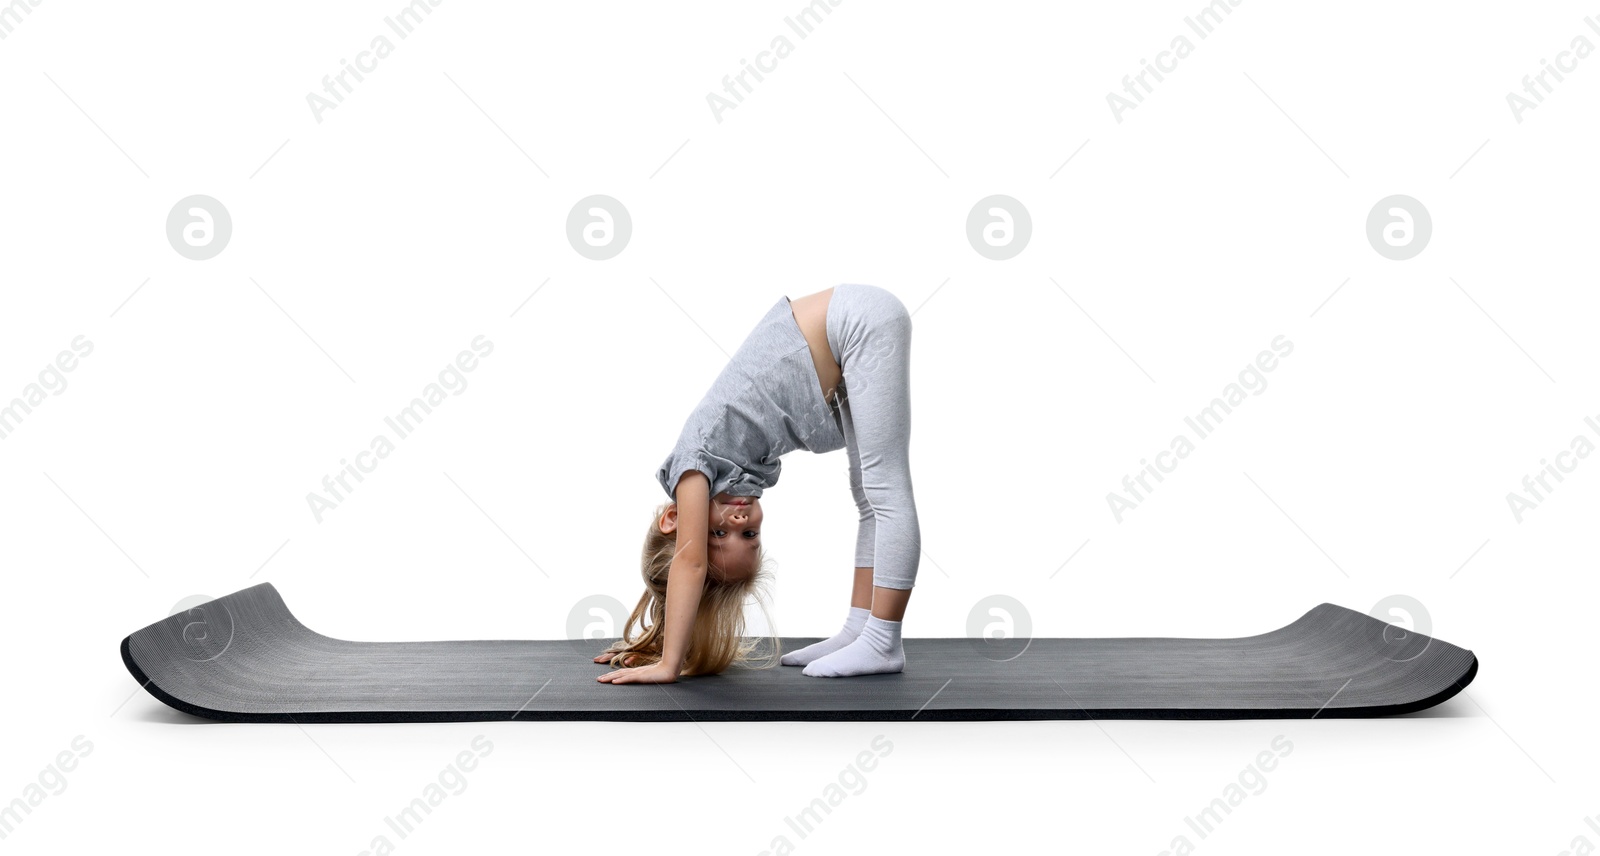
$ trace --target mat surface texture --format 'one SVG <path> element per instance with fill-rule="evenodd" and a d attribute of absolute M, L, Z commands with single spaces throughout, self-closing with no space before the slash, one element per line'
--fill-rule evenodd
<path fill-rule="evenodd" d="M 511 720 L 914 720 L 1341 718 L 1404 714 L 1437 705 L 1470 684 L 1479 666 L 1473 652 L 1326 602 L 1280 629 L 1240 638 L 1113 637 L 1009 639 L 905 638 L 906 665 L 902 673 L 841 678 L 806 677 L 800 667 L 732 668 L 719 675 L 683 677 L 673 684 L 610 685 L 595 680 L 610 667 L 590 662 L 611 640 L 360 642 L 329 638 L 300 624 L 271 584 L 262 583 L 171 616 L 131 634 L 122 641 L 121 657 L 135 680 L 159 700 L 190 715 L 233 722 L 369 722 Z M 784 637 L 781 650 L 797 650 L 821 637 Z"/>

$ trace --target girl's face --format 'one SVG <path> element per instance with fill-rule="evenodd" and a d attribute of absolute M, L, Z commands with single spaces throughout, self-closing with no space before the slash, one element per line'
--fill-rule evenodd
<path fill-rule="evenodd" d="M 723 582 L 747 579 L 755 575 L 757 568 L 757 553 L 760 546 L 760 530 L 763 514 L 759 497 L 737 496 L 721 493 L 712 498 L 708 518 L 709 541 L 707 546 L 708 574 Z M 668 507 L 660 522 L 662 532 L 674 532 L 677 524 L 678 511 L 675 503 Z"/>
<path fill-rule="evenodd" d="M 713 497 L 710 511 L 708 553 L 709 571 L 725 581 L 746 579 L 755 575 L 763 514 L 759 498 L 750 496 L 733 496 L 723 493 Z"/>

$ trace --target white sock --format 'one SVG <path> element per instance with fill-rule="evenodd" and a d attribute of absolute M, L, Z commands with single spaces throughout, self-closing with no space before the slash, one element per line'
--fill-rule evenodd
<path fill-rule="evenodd" d="M 905 660 L 901 637 L 901 622 L 882 620 L 875 616 L 869 616 L 859 636 L 854 641 L 834 652 L 812 662 L 802 671 L 806 676 L 835 677 L 902 672 Z"/>
<path fill-rule="evenodd" d="M 798 650 L 784 654 L 780 661 L 782 665 L 804 666 L 821 657 L 832 653 L 855 641 L 870 615 L 870 610 L 866 608 L 851 607 L 847 618 L 841 631 L 832 637 Z"/>

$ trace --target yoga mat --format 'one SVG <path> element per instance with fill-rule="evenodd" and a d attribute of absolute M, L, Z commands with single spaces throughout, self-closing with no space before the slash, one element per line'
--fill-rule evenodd
<path fill-rule="evenodd" d="M 122 659 L 136 681 L 160 701 L 188 714 L 229 722 L 353 722 L 519 720 L 701 721 L 706 720 L 957 720 L 1325 718 L 1386 716 L 1422 710 L 1448 699 L 1473 681 L 1478 665 L 1473 652 L 1338 605 L 1322 603 L 1281 629 L 1239 638 L 1112 637 L 1011 639 L 905 638 L 906 666 L 902 673 L 838 678 L 806 677 L 800 667 L 731 668 L 719 675 L 682 677 L 672 684 L 609 685 L 594 680 L 610 667 L 590 662 L 611 640 L 357 642 L 330 638 L 301 625 L 271 584 L 262 583 L 171 616 L 130 634 L 121 644 Z M 795 650 L 821 637 L 784 638 L 780 649 Z"/>

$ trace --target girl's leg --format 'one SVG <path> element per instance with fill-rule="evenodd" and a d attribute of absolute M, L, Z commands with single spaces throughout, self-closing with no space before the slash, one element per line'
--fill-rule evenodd
<path fill-rule="evenodd" d="M 895 341 L 909 334 L 909 314 L 902 329 L 897 319 L 905 310 L 891 295 L 894 306 L 877 306 L 877 315 L 870 315 L 855 302 L 846 307 L 836 289 L 830 310 L 829 345 L 838 353 L 845 378 L 838 386 L 840 422 L 845 436 L 845 453 L 850 459 L 850 488 L 859 516 L 856 526 L 856 572 L 850 592 L 850 612 L 838 634 L 781 656 L 783 666 L 806 666 L 809 674 L 820 674 L 809 665 L 854 643 L 871 617 L 898 623 L 906 612 L 906 598 L 911 596 L 909 584 L 897 590 L 882 586 L 888 579 L 873 568 L 878 552 L 878 517 L 893 517 L 900 522 L 895 510 L 909 506 L 915 558 L 923 558 L 914 504 L 910 504 L 910 477 L 867 477 L 851 401 L 851 377 L 860 388 L 897 386 L 904 392 L 906 365 L 895 367 L 891 355 L 909 358 L 909 341 Z M 869 459 L 878 470 L 907 469 L 905 444 L 910 440 L 910 398 L 899 405 L 907 420 L 901 435 L 891 435 L 890 442 L 903 443 L 898 453 L 882 454 L 874 437 L 869 439 Z M 894 339 L 872 331 L 853 321 L 864 315 L 871 321 L 880 315 L 890 318 Z M 904 483 L 906 503 L 881 493 Z M 860 294 L 852 292 L 845 297 L 853 302 Z M 835 323 L 840 318 L 851 318 L 851 323 Z M 915 562 L 909 576 L 915 580 Z M 880 493 L 876 507 L 871 499 Z M 869 405 L 881 406 L 869 399 Z"/>
<path fill-rule="evenodd" d="M 851 468 L 850 483 L 860 514 L 856 552 L 857 567 L 874 567 L 874 583 L 876 587 L 903 590 L 913 588 L 920 563 L 920 533 L 909 462 L 911 411 L 909 381 L 912 320 L 902 304 L 888 292 L 876 289 L 864 294 L 853 291 L 844 294 L 856 316 L 841 322 L 841 414 Z"/>
<path fill-rule="evenodd" d="M 856 583 L 852 593 L 852 606 L 872 606 L 876 541 L 876 515 L 864 489 L 860 453 L 848 392 L 841 381 L 837 394 L 849 468 L 849 484 L 858 512 L 858 529 L 855 547 Z M 866 603 L 861 603 L 860 598 L 865 593 Z M 862 581 L 864 569 L 867 579 Z"/>
<path fill-rule="evenodd" d="M 872 612 L 856 640 L 806 666 L 805 675 L 834 677 L 902 671 L 904 656 L 899 633 L 901 619 L 920 564 L 920 533 L 909 468 L 910 404 L 909 396 L 910 318 L 902 303 L 882 289 L 858 289 L 843 294 L 849 303 L 836 326 L 830 305 L 830 342 L 839 358 L 844 377 L 840 393 L 842 418 L 851 466 L 850 485 L 860 513 L 856 551 L 857 569 L 872 568 L 873 595 Z M 833 300 L 840 300 L 841 289 L 836 288 Z"/>
<path fill-rule="evenodd" d="M 805 666 L 854 642 L 859 636 L 871 614 L 873 604 L 872 567 L 857 567 L 855 571 L 852 592 L 851 605 L 842 629 L 831 637 L 796 650 L 784 653 L 779 660 L 782 665 Z"/>
<path fill-rule="evenodd" d="M 862 469 L 860 448 L 847 387 L 841 386 L 840 398 L 843 430 L 847 443 L 847 455 L 849 463 L 849 484 L 859 513 L 856 546 L 856 579 L 852 601 L 852 606 L 866 606 L 880 619 L 898 621 L 902 619 L 910 590 L 887 587 L 877 584 L 883 580 L 874 570 L 875 563 L 878 513 L 867 495 Z M 916 548 L 920 559 L 920 542 Z"/>
<path fill-rule="evenodd" d="M 858 638 L 870 614 L 880 613 L 890 605 L 890 597 L 875 597 L 873 559 L 875 547 L 875 516 L 862 485 L 860 459 L 848 402 L 841 385 L 841 416 L 850 468 L 850 486 L 859 511 L 858 533 L 855 550 L 856 557 L 850 608 L 843 628 L 831 637 L 783 655 L 780 660 L 782 665 L 805 666 L 850 644 Z M 880 618 L 899 620 L 900 614 L 887 615 L 879 614 Z"/>

